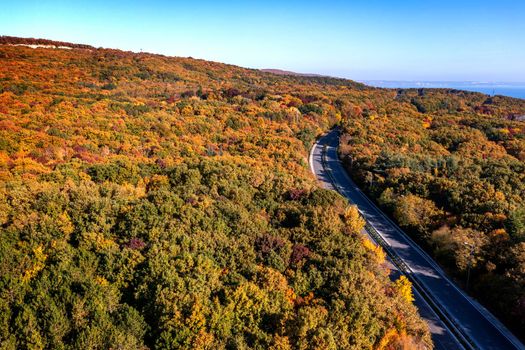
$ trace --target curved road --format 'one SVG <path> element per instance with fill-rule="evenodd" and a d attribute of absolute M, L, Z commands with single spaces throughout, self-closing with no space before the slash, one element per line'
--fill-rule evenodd
<path fill-rule="evenodd" d="M 490 313 L 470 298 L 449 279 L 440 267 L 379 209 L 365 196 L 347 174 L 338 157 L 337 151 L 339 140 L 339 131 L 334 129 L 314 143 L 310 156 L 310 164 L 312 171 L 325 188 L 336 190 L 357 206 L 368 223 L 367 230 L 377 243 L 384 247 L 396 267 L 410 278 L 413 283 L 417 305 L 421 315 L 429 323 L 436 349 L 516 349 L 525 350 L 524 345 Z"/>

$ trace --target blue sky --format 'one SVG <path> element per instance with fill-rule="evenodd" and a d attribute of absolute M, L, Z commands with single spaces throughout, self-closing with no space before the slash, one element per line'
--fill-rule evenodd
<path fill-rule="evenodd" d="M 255 68 L 277 68 L 301 72 L 319 73 L 361 80 L 420 80 L 525 81 L 525 1 L 521 0 L 440 0 L 420 0 L 272 1 L 133 1 L 54 1 L 40 0 L 10 1 L 0 0 L 0 34 L 27 37 L 38 37 L 136 51 L 144 51 L 179 56 L 190 56 Z"/>

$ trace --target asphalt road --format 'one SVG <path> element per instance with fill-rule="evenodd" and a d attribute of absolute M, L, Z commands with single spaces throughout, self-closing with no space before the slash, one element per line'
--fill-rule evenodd
<path fill-rule="evenodd" d="M 415 283 L 415 302 L 419 309 L 421 316 L 429 323 L 436 349 L 460 349 L 464 348 L 483 349 L 525 349 L 518 339 L 496 319 L 493 315 L 470 298 L 449 279 L 441 268 L 399 228 L 366 197 L 349 177 L 338 158 L 337 150 L 339 139 L 339 132 L 335 129 L 318 140 L 312 149 L 310 156 L 310 165 L 315 175 L 324 187 L 338 191 L 356 205 L 369 224 L 377 231 L 390 250 L 396 255 L 395 260 L 408 267 L 409 276 Z"/>

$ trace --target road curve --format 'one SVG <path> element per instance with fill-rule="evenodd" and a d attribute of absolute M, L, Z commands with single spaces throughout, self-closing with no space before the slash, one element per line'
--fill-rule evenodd
<path fill-rule="evenodd" d="M 313 173 L 325 188 L 336 190 L 358 207 L 368 224 L 369 230 L 376 234 L 375 239 L 390 252 L 393 261 L 413 281 L 417 305 L 423 318 L 429 323 L 436 348 L 447 349 L 516 349 L 525 350 L 525 346 L 489 312 L 470 298 L 449 279 L 441 268 L 377 207 L 367 198 L 350 178 L 339 160 L 337 152 L 339 140 L 339 133 L 337 129 L 333 129 L 314 144 L 310 154 L 310 166 Z"/>

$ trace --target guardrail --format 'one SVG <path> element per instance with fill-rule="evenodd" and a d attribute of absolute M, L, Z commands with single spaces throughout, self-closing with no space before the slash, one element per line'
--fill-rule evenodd
<path fill-rule="evenodd" d="M 399 270 L 403 274 L 409 279 L 414 287 L 427 303 L 443 322 L 461 344 L 467 349 L 471 349 L 476 350 L 480 349 L 470 337 L 462 332 L 460 327 L 454 319 L 449 315 L 447 311 L 442 309 L 434 300 L 430 292 L 419 280 L 408 265 L 403 261 L 391 247 L 381 234 L 370 224 L 366 218 L 362 215 L 365 220 L 365 230 L 374 241 L 385 250 L 391 261 Z M 323 167 L 336 191 L 346 198 L 352 203 L 351 199 L 346 196 L 335 180 L 326 160 L 327 146 L 324 144 L 321 159 Z M 358 211 L 362 214 L 359 208 Z"/>

